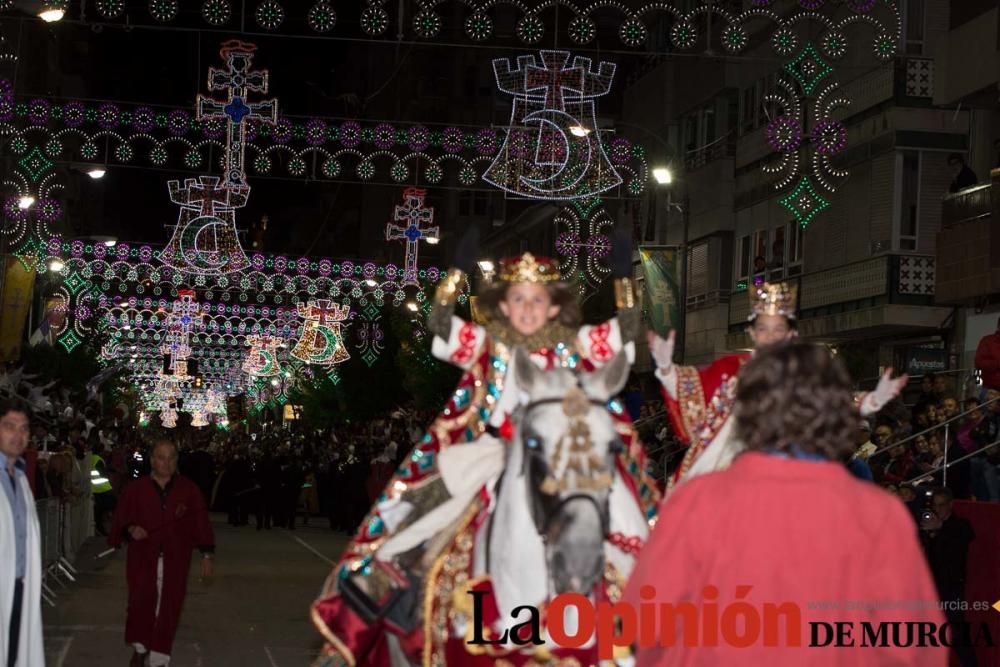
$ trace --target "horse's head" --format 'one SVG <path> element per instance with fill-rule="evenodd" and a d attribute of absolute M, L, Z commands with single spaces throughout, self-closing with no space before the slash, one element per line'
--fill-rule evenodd
<path fill-rule="evenodd" d="M 629 367 L 625 355 L 620 354 L 609 364 L 597 372 L 576 374 L 562 369 L 544 372 L 536 367 L 528 355 L 518 350 L 514 359 L 518 385 L 527 395 L 527 403 L 522 407 L 517 421 L 519 425 L 514 446 L 521 449 L 510 458 L 521 461 L 521 471 L 508 471 L 525 475 L 530 510 L 534 525 L 545 544 L 546 559 L 555 593 L 576 592 L 587 594 L 603 575 L 604 565 L 603 547 L 609 524 L 609 495 L 615 475 L 615 458 L 623 446 L 607 408 L 607 401 L 620 391 L 627 379 Z"/>

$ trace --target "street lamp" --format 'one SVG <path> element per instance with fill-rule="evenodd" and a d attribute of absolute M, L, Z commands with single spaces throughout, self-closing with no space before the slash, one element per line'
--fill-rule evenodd
<path fill-rule="evenodd" d="M 495 271 L 495 266 L 493 262 L 489 260 L 479 260 L 477 264 L 484 278 L 487 282 L 491 282 Z"/>
<path fill-rule="evenodd" d="M 106 173 L 106 170 L 99 167 L 92 167 L 85 172 L 90 178 L 94 180 L 98 180 L 104 177 Z"/>
<path fill-rule="evenodd" d="M 582 138 L 587 136 L 591 133 L 591 129 L 578 124 L 569 127 L 569 132 L 574 136 Z"/>
<path fill-rule="evenodd" d="M 53 272 L 59 272 L 63 270 L 65 266 L 61 260 L 57 259 L 53 259 L 48 266 L 49 270 Z"/>
<path fill-rule="evenodd" d="M 45 2 L 38 14 L 39 18 L 48 23 L 56 22 L 62 19 L 65 15 L 65 11 L 62 7 L 50 2 Z"/>
<path fill-rule="evenodd" d="M 653 177 L 659 185 L 668 185 L 672 183 L 672 173 L 668 167 L 657 167 L 652 170 Z"/>
<path fill-rule="evenodd" d="M 22 210 L 26 210 L 33 206 L 35 202 L 35 198 L 29 195 L 26 195 L 19 198 L 18 203 L 18 207 Z"/>

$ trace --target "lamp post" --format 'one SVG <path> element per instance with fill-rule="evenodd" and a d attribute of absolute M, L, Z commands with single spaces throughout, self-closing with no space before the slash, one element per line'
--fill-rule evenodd
<path fill-rule="evenodd" d="M 652 171 L 655 180 L 659 186 L 666 188 L 667 200 L 666 212 L 668 229 L 671 209 L 675 208 L 682 213 L 682 238 L 680 248 L 681 259 L 678 313 L 676 349 L 679 353 L 682 361 L 684 357 L 686 338 L 686 309 L 688 270 L 688 244 L 689 222 L 687 201 L 683 206 L 672 202 L 672 192 L 673 176 L 671 170 L 667 167 L 656 167 Z"/>

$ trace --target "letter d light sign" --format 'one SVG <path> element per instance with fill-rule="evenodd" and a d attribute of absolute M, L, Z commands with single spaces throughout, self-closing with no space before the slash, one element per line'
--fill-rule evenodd
<path fill-rule="evenodd" d="M 604 151 L 597 128 L 594 99 L 609 92 L 616 68 L 613 63 L 601 62 L 597 71 L 593 72 L 591 59 L 577 56 L 569 65 L 570 52 L 542 50 L 540 66 L 534 55 L 518 56 L 516 69 L 511 69 L 510 61 L 504 58 L 493 60 L 493 67 L 499 89 L 514 96 L 511 119 L 504 144 L 482 178 L 501 189 L 516 195 L 547 200 L 568 200 L 597 195 L 620 185 L 623 181 Z"/>

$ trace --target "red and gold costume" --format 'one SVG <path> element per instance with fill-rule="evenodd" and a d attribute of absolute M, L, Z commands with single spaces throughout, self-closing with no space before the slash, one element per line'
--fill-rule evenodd
<path fill-rule="evenodd" d="M 513 342 L 532 350 L 531 359 L 542 369 L 562 367 L 593 371 L 627 348 L 616 320 L 572 330 L 552 323 L 531 338 L 520 337 L 503 322 L 480 325 L 453 318 L 448 338 L 435 337 L 433 354 L 465 370 L 446 406 L 396 472 L 326 582 L 324 592 L 312 607 L 312 621 L 326 640 L 324 655 L 315 664 L 390 665 L 390 651 L 401 651 L 411 663 L 430 665 L 524 665 L 553 656 L 536 646 L 533 653 L 521 653 L 518 646 L 474 646 L 467 643 L 472 631 L 470 590 L 492 591 L 489 576 L 476 570 L 477 538 L 494 508 L 496 475 L 480 481 L 494 463 L 477 459 L 474 448 L 503 443 L 489 451 L 503 452 L 514 431 L 509 418 L 519 399 L 511 361 Z M 617 472 L 630 492 L 635 510 L 631 525 L 642 525 L 641 535 L 617 533 L 614 519 L 607 541 L 631 561 L 655 516 L 660 494 L 646 472 L 646 456 L 622 407 L 613 402 L 608 406 L 625 446 L 617 461 Z M 345 597 L 344 580 L 360 577 L 372 597 L 383 599 L 397 587 L 401 570 L 411 583 L 411 627 L 406 628 L 389 616 L 366 620 Z M 470 456 L 468 496 L 456 495 L 442 473 L 439 459 L 464 452 L 448 450 L 460 445 Z M 624 582 L 609 559 L 602 594 L 616 599 Z M 554 651 L 555 657 L 578 661 L 554 664 L 589 664 L 596 661 L 596 651 Z M 453 298 L 462 273 L 453 270 L 438 289 L 437 299 Z M 419 535 L 404 549 L 385 548 L 396 555 L 387 558 L 379 552 L 391 539 L 406 541 L 407 533 Z M 498 614 L 493 597 L 487 594 L 484 605 L 486 634 Z M 434 513 L 454 510 L 440 525 L 431 521 Z M 551 272 L 543 278 L 548 281 L 554 266 L 527 256 Z M 421 533 L 421 526 L 430 521 L 435 531 Z M 538 601 L 544 612 L 544 591 Z"/>

